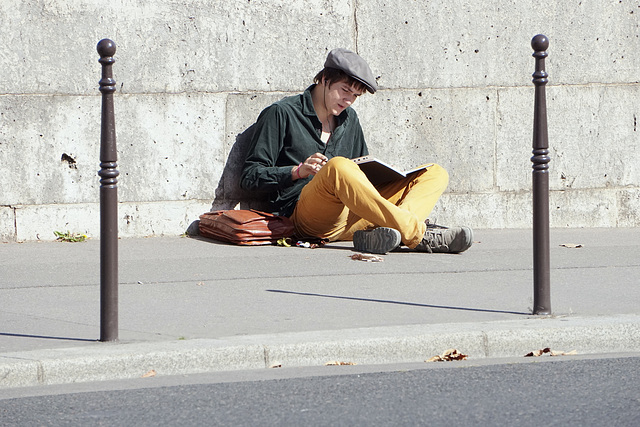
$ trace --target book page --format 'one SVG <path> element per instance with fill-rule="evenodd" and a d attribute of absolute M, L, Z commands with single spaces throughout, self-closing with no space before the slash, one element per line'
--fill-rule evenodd
<path fill-rule="evenodd" d="M 359 165 L 361 169 L 367 176 L 370 181 L 375 185 L 385 183 L 397 179 L 405 178 L 409 174 L 424 169 L 432 165 L 421 166 L 405 172 L 401 171 L 386 163 L 371 156 L 363 156 L 352 160 Z"/>

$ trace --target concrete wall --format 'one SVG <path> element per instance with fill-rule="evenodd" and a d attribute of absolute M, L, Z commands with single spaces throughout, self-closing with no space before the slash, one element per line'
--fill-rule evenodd
<path fill-rule="evenodd" d="M 236 184 L 246 139 L 259 112 L 273 101 L 304 89 L 322 65 L 327 52 L 337 46 L 357 51 L 371 64 L 381 89 L 375 96 L 363 96 L 356 104 L 372 154 L 406 168 L 428 161 L 438 162 L 450 171 L 451 185 L 432 215 L 440 223 L 489 228 L 531 226 L 531 158 L 534 62 L 529 40 L 540 32 L 550 37 L 547 95 L 550 145 L 551 225 L 555 227 L 640 227 L 639 108 L 640 84 L 640 5 L 638 1 L 590 0 L 540 3 L 528 0 L 474 1 L 460 0 L 137 0 L 2 0 L 0 7 L 3 42 L 0 47 L 0 233 L 1 241 L 54 240 L 53 230 L 79 232 L 99 237 L 99 183 L 100 67 L 95 45 L 102 38 L 112 38 L 117 45 L 114 75 L 118 85 L 115 97 L 119 179 L 120 236 L 179 234 L 208 209 L 251 205 Z"/>

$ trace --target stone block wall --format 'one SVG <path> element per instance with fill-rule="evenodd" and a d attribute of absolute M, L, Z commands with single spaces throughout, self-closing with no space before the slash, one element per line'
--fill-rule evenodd
<path fill-rule="evenodd" d="M 121 237 L 181 234 L 198 215 L 211 209 L 252 206 L 252 197 L 238 188 L 237 180 L 246 141 L 258 113 L 273 101 L 306 88 L 332 48 L 344 47 L 357 51 L 370 63 L 381 89 L 378 93 L 361 97 L 355 105 L 373 155 L 404 168 L 435 161 L 449 170 L 451 183 L 432 215 L 441 224 L 467 224 L 476 228 L 527 228 L 531 226 L 531 153 L 533 109 L 531 38 L 540 32 L 550 37 L 547 96 L 550 147 L 551 227 L 640 227 L 640 131 L 638 127 L 640 82 L 640 4 L 636 1 L 569 1 L 546 4 L 532 1 L 382 0 L 140 0 L 135 2 L 84 0 L 3 0 L 0 6 L 3 41 L 0 56 L 0 241 L 54 240 L 54 231 L 80 232 L 99 237 L 99 199 L 100 71 L 96 43 L 104 37 L 116 41 L 114 76 L 118 85 L 115 100 L 119 179 L 119 223 Z"/>

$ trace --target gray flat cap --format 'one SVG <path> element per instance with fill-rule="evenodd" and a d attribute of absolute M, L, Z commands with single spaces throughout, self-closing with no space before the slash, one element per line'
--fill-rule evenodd
<path fill-rule="evenodd" d="M 325 68 L 333 68 L 341 70 L 351 77 L 365 85 L 370 93 L 375 93 L 377 89 L 376 81 L 370 68 L 363 58 L 362 58 L 357 54 L 349 50 L 341 48 L 330 50 L 324 65 Z"/>

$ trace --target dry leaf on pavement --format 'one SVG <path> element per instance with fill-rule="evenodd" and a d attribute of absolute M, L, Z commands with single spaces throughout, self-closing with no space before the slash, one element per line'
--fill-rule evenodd
<path fill-rule="evenodd" d="M 468 357 L 468 355 L 460 353 L 457 349 L 448 349 L 441 355 L 434 356 L 425 361 L 428 362 L 450 361 L 457 360 L 466 360 Z"/>
<path fill-rule="evenodd" d="M 156 371 L 152 369 L 143 375 L 142 376 L 141 378 L 147 378 L 156 376 Z"/>
<path fill-rule="evenodd" d="M 328 361 L 330 362 L 325 363 L 325 366 L 337 366 L 352 365 L 356 365 L 356 363 L 352 362 L 333 361 Z"/>
<path fill-rule="evenodd" d="M 560 244 L 561 247 L 572 248 L 581 248 L 584 246 L 581 244 L 565 243 L 567 244 Z"/>
<path fill-rule="evenodd" d="M 359 253 L 349 256 L 354 260 L 359 260 L 369 262 L 380 262 L 384 261 L 384 258 L 379 256 L 367 254 Z"/>
<path fill-rule="evenodd" d="M 574 350 L 573 350 L 569 352 L 559 351 L 552 351 L 549 347 L 531 352 L 525 355 L 524 357 L 538 357 L 548 353 L 551 357 L 552 356 L 576 355 L 578 351 Z"/>

